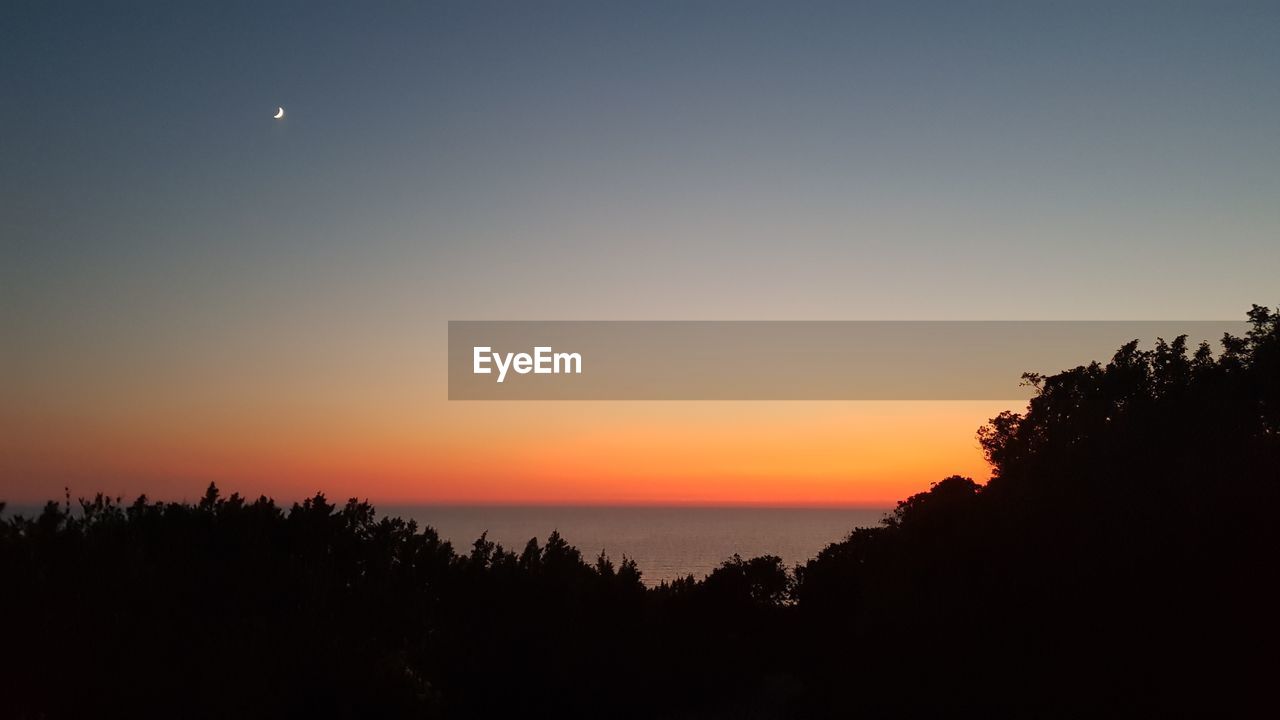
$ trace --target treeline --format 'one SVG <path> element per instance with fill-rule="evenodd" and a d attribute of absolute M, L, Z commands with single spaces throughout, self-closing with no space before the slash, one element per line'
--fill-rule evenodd
<path fill-rule="evenodd" d="M 808 563 L 787 569 L 777 557 L 731 558 L 711 574 L 645 590 L 634 562 L 584 556 L 557 534 L 516 551 L 479 538 L 470 548 L 454 548 L 428 527 L 378 515 L 368 503 L 330 504 L 322 494 L 289 507 L 210 492 L 197 504 L 95 500 L 48 504 L 39 516 L 0 522 L 1 608 L 8 625 L 0 679 L 4 715 L 15 717 L 580 717 L 773 718 L 981 711 L 1017 715 L 1265 714 L 1280 663 L 1280 563 L 1280 316 L 1255 305 L 1246 337 L 1225 337 L 1218 353 L 1174 339 L 1145 352 L 1128 343 L 1112 359 L 1049 376 L 1026 376 L 1038 390 L 1025 412 L 1001 414 L 978 432 L 993 471 L 986 485 L 953 476 L 900 503 L 880 527 L 856 530 Z"/>

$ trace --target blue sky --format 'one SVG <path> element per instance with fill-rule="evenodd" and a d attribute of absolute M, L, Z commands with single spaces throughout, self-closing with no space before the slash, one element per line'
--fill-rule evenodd
<path fill-rule="evenodd" d="M 1280 8 L 1267 3 L 798 3 L 401 3 L 381 4 L 263 3 L 78 5 L 40 2 L 11 6 L 2 32 L 5 266 L 27 313 L 58 296 L 132 285 L 143 303 L 169 301 L 184 286 L 208 302 L 238 290 L 304 295 L 329 285 L 361 284 L 375 295 L 400 290 L 427 315 L 542 316 L 939 316 L 1237 317 L 1247 301 L 1266 301 L 1280 263 Z M 290 111 L 285 123 L 267 122 L 281 103 Z"/>

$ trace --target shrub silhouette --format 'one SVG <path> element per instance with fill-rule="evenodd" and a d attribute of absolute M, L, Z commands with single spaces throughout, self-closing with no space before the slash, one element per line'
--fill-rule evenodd
<path fill-rule="evenodd" d="M 1110 361 L 1025 379 L 1037 389 L 1025 412 L 994 417 L 977 435 L 993 469 L 986 485 L 954 475 L 901 502 L 879 527 L 858 529 L 791 571 L 776 557 L 730 558 L 704 579 L 687 578 L 646 590 L 634 561 L 588 560 L 556 532 L 515 552 L 482 537 L 459 553 L 430 527 L 380 515 L 366 502 L 331 503 L 322 493 L 287 507 L 210 490 L 195 504 L 105 498 L 49 504 L 37 515 L 0 521 L 0 609 L 10 624 L 0 681 L 4 716 L 31 718 L 98 717 L 807 717 L 973 711 L 1023 715 L 1126 714 L 1254 714 L 1268 707 L 1277 664 L 1277 502 L 1280 491 L 1280 316 L 1255 305 L 1246 337 L 1224 337 L 1220 354 L 1177 338 L 1145 351 L 1126 343 Z"/>

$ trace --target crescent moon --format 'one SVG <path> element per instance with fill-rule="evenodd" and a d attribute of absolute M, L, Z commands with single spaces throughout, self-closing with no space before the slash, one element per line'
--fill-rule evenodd
<path fill-rule="evenodd" d="M 282 119 L 285 115 L 285 111 L 283 107 L 278 107 L 277 113 L 272 117 L 275 119 Z"/>

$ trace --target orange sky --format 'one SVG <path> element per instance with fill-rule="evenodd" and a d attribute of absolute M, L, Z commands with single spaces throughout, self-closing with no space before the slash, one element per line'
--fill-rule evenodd
<path fill-rule="evenodd" d="M 978 425 L 1001 410 L 1018 405 L 1010 402 L 436 402 L 379 404 L 376 392 L 362 403 L 283 403 L 279 394 L 252 403 L 243 398 L 219 404 L 215 392 L 196 402 L 188 392 L 181 404 L 165 403 L 162 389 L 132 403 L 101 402 L 53 408 L 6 429 L 0 499 L 27 503 L 60 496 L 66 483 L 76 496 L 102 490 L 128 497 L 140 492 L 159 498 L 193 498 L 212 480 L 228 491 L 293 500 L 322 489 L 332 497 L 360 496 L 379 502 L 887 505 L 955 472 L 985 480 L 988 471 L 973 436 Z"/>

